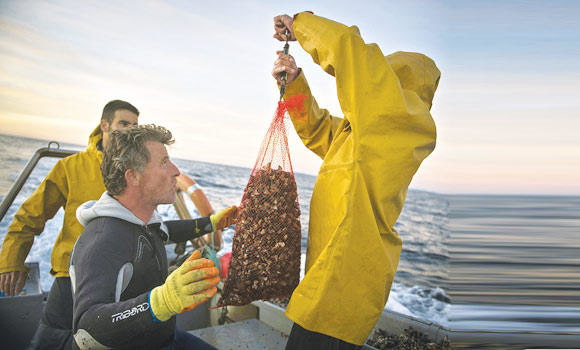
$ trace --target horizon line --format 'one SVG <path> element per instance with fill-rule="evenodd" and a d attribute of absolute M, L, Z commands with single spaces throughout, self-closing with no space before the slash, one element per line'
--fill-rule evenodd
<path fill-rule="evenodd" d="M 479 196 L 498 197 L 502 196 L 523 197 L 558 197 L 571 198 L 580 197 L 580 193 L 574 194 L 542 193 L 523 193 L 513 192 L 515 193 L 503 192 L 492 193 L 486 192 L 450 192 L 446 193 L 435 190 L 421 188 L 417 188 L 410 186 L 409 190 L 422 192 L 426 192 L 443 196 Z M 198 162 L 201 163 L 247 169 L 251 172 L 253 167 L 242 166 L 233 164 L 216 163 L 188 158 L 173 157 L 173 159 Z M 23 136 L 16 134 L 9 134 L 2 132 L 0 132 L 2 136 L 16 137 L 40 141 L 47 141 L 47 147 L 49 142 L 56 142 L 60 145 L 61 142 L 42 138 L 38 138 L 27 136 Z M 316 177 L 318 174 L 313 174 L 293 171 L 294 174 Z M 68 142 L 62 142 L 62 143 L 83 148 L 87 146 Z"/>

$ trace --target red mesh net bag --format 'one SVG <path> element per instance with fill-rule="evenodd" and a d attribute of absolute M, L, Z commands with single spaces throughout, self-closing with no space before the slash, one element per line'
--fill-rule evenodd
<path fill-rule="evenodd" d="M 253 301 L 290 296 L 299 283 L 301 242 L 300 208 L 298 203 L 297 188 L 289 154 L 288 143 L 285 124 L 285 116 L 288 111 L 303 109 L 304 95 L 296 95 L 279 103 L 273 120 L 261 145 L 259 155 L 247 185 L 239 208 L 232 248 L 232 255 L 218 307 L 229 305 L 244 305 Z"/>

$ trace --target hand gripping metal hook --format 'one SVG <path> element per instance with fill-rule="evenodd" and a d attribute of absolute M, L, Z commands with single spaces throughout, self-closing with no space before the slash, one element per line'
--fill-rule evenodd
<path fill-rule="evenodd" d="M 287 73 L 285 70 L 281 75 L 281 80 L 282 80 L 280 88 L 280 99 L 281 101 L 285 93 L 285 91 L 287 80 Z M 286 42 L 284 46 L 284 54 L 288 56 L 289 49 L 289 45 L 288 41 L 290 33 L 290 32 L 287 28 L 285 33 L 286 37 Z"/>

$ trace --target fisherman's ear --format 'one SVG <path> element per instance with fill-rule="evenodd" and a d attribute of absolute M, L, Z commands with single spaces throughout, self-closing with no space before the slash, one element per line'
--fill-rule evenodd
<path fill-rule="evenodd" d="M 127 187 L 135 187 L 139 185 L 139 181 L 140 177 L 138 172 L 132 169 L 127 169 L 125 173 L 125 178 L 127 185 Z"/>
<path fill-rule="evenodd" d="M 100 123 L 100 127 L 101 131 L 103 134 L 107 132 L 108 132 L 109 128 L 109 124 L 107 120 L 106 119 L 102 119 Z"/>

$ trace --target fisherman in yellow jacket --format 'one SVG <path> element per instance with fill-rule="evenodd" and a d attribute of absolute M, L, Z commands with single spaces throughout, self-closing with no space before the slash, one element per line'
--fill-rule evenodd
<path fill-rule="evenodd" d="M 24 262 L 33 244 L 34 236 L 42 234 L 46 222 L 54 216 L 60 208 L 64 208 L 64 219 L 63 226 L 57 238 L 51 254 L 51 274 L 56 277 L 51 289 L 40 323 L 32 342 L 33 347 L 56 349 L 70 348 L 73 306 L 69 273 L 69 259 L 74 245 L 84 229 L 76 218 L 76 211 L 79 206 L 87 201 L 99 199 L 105 190 L 100 168 L 103 156 L 102 149 L 108 144 L 110 132 L 138 124 L 139 110 L 129 103 L 118 99 L 105 104 L 100 124 L 90 135 L 88 145 L 86 150 L 60 160 L 30 197 L 22 205 L 15 215 L 3 242 L 0 254 L 0 290 L 7 295 L 12 296 L 17 295 L 23 288 L 27 272 Z"/>
<path fill-rule="evenodd" d="M 430 113 L 433 96 L 438 84 L 440 73 L 433 61 L 422 54 L 398 52 L 385 56 L 377 45 L 364 43 L 356 26 L 349 27 L 304 11 L 295 16 L 281 15 L 274 18 L 275 38 L 284 42 L 288 30 L 290 40 L 297 40 L 323 70 L 335 77 L 343 118 L 331 116 L 327 110 L 319 108 L 309 89 L 304 73 L 296 67 L 293 57 L 279 52 L 272 74 L 280 82 L 280 72 L 287 72 L 287 85 L 284 97 L 305 93 L 305 114 L 290 113 L 292 122 L 303 143 L 323 160 L 315 185 L 310 205 L 310 216 L 305 276 L 292 295 L 286 314 L 294 323 L 286 349 L 341 349 L 358 348 L 365 342 L 384 309 L 396 271 L 403 241 L 393 227 L 402 209 L 410 182 L 421 163 L 434 150 L 436 137 L 435 125 Z"/>

